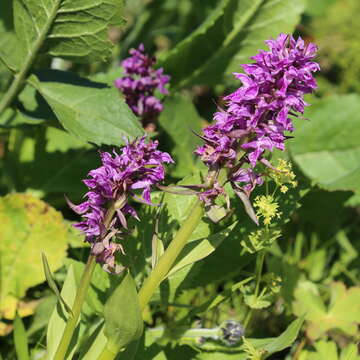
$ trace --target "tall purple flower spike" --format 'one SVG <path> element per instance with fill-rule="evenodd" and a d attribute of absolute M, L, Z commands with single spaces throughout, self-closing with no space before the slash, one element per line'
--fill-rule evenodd
<path fill-rule="evenodd" d="M 145 136 L 140 139 L 129 142 L 122 149 L 121 154 L 104 152 L 100 153 L 102 166 L 89 172 L 89 179 L 83 180 L 89 191 L 85 194 L 86 200 L 77 206 L 69 202 L 70 207 L 77 213 L 82 215 L 83 221 L 73 225 L 86 235 L 86 241 L 90 243 L 92 254 L 96 256 L 97 261 L 103 264 L 105 270 L 116 273 L 115 253 L 122 249 L 121 244 L 112 241 L 112 237 L 116 235 L 120 236 L 126 234 L 127 225 L 126 216 L 132 216 L 138 220 L 136 211 L 127 201 L 131 197 L 146 204 L 152 205 L 151 198 L 151 187 L 163 181 L 165 176 L 164 163 L 173 163 L 172 159 L 168 153 L 157 150 L 158 141 L 145 142 Z M 111 203 L 116 203 L 116 215 L 107 228 L 104 224 L 107 210 Z"/>
<path fill-rule="evenodd" d="M 260 162 L 270 165 L 263 157 L 266 151 L 272 151 L 276 148 L 281 150 L 285 149 L 286 133 L 292 133 L 294 129 L 290 116 L 296 116 L 304 112 L 304 107 L 308 105 L 304 100 L 304 95 L 312 92 L 317 86 L 312 73 L 320 70 L 319 65 L 311 60 L 316 56 L 317 47 L 313 43 L 305 44 L 300 37 L 296 40 L 291 36 L 281 33 L 276 40 L 270 40 L 266 41 L 270 51 L 261 51 L 253 57 L 254 63 L 241 65 L 245 73 L 234 73 L 235 77 L 242 82 L 242 86 L 234 92 L 224 98 L 226 102 L 226 110 L 220 109 L 214 116 L 215 123 L 205 128 L 201 137 L 206 143 L 195 151 L 206 165 L 212 169 L 229 168 L 232 175 L 230 179 L 235 190 L 244 192 L 248 197 L 256 185 L 262 184 L 263 180 L 261 175 L 255 173 L 254 168 Z M 245 169 L 241 166 L 248 164 Z"/>
<path fill-rule="evenodd" d="M 169 76 L 163 74 L 163 68 L 155 70 L 153 67 L 156 61 L 155 58 L 144 53 L 144 44 L 141 44 L 138 49 L 130 49 L 131 56 L 125 59 L 121 64 L 124 70 L 124 76 L 115 80 L 115 85 L 124 95 L 127 103 L 132 110 L 137 116 L 141 117 L 144 127 L 155 120 L 159 114 L 163 110 L 163 106 L 160 100 L 153 95 L 157 89 L 162 94 L 169 94 L 165 86 L 170 80 Z"/>

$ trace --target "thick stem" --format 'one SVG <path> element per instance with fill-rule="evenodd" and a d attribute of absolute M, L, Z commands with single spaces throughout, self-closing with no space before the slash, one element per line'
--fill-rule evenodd
<path fill-rule="evenodd" d="M 189 238 L 198 225 L 204 213 L 203 202 L 197 199 L 190 212 L 190 213 L 182 225 L 162 256 L 160 257 L 159 261 L 148 277 L 145 281 L 138 294 L 140 309 L 143 310 L 146 306 L 162 281 L 171 269 L 181 251 L 186 244 Z M 114 359 L 116 355 L 110 349 L 109 340 L 99 358 L 99 360 L 110 360 Z"/>
<path fill-rule="evenodd" d="M 56 1 L 40 33 L 38 38 L 35 41 L 32 48 L 28 49 L 26 58 L 22 64 L 20 71 L 16 74 L 13 81 L 11 85 L 1 100 L 0 105 L 0 114 L 9 106 L 17 95 L 21 90 L 24 84 L 26 77 L 34 62 L 39 51 L 43 44 L 50 29 L 57 14 L 61 1 Z"/>
<path fill-rule="evenodd" d="M 191 235 L 198 225 L 204 213 L 203 203 L 198 198 L 190 213 L 172 241 L 149 276 L 144 283 L 139 292 L 139 298 L 140 308 L 143 310 L 162 281 L 171 269 L 175 261 Z"/>
<path fill-rule="evenodd" d="M 93 272 L 95 268 L 96 262 L 96 256 L 90 255 L 81 278 L 80 282 L 75 298 L 72 309 L 73 316 L 70 315 L 68 319 L 63 333 L 59 344 L 57 349 L 53 360 L 61 360 L 65 359 L 66 354 L 74 332 L 76 328 L 79 318 L 81 311 L 91 280 Z M 112 203 L 108 210 L 104 221 L 104 225 L 107 230 L 110 225 L 111 221 L 115 212 L 115 205 Z"/>

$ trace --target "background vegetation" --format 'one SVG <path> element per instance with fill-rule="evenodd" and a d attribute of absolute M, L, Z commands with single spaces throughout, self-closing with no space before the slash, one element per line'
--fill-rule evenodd
<path fill-rule="evenodd" d="M 217 234 L 217 249 L 205 259 L 183 268 L 165 281 L 147 313 L 146 324 L 149 328 L 136 355 L 137 360 L 174 360 L 261 359 L 256 352 L 209 338 L 187 337 L 182 328 L 216 328 L 229 319 L 244 323 L 249 308 L 255 310 L 246 337 L 267 339 L 278 336 L 297 318 L 305 316 L 300 332 L 292 347 L 264 345 L 271 359 L 320 360 L 358 360 L 360 309 L 360 220 L 360 24 L 358 20 L 359 0 L 212 0 L 202 1 L 180 0 L 127 0 L 120 17 L 115 17 L 119 1 L 107 0 L 94 13 L 81 15 L 89 28 L 76 28 L 64 13 L 62 21 L 53 26 L 41 44 L 39 55 L 31 65 L 31 74 L 16 100 L 0 116 L 0 355 L 5 359 L 40 359 L 44 357 L 46 344 L 56 341 L 58 331 L 64 323 L 54 310 L 57 299 L 45 282 L 40 255 L 45 252 L 58 285 L 62 287 L 67 273 L 67 282 L 77 282 L 89 251 L 82 238 L 70 225 L 78 218 L 68 209 L 63 194 L 78 203 L 86 190 L 81 181 L 89 170 L 99 165 L 98 148 L 107 149 L 120 144 L 124 136 L 140 136 L 142 129 L 113 86 L 113 81 L 121 75 L 120 60 L 127 56 L 129 49 L 143 43 L 147 51 L 156 55 L 159 63 L 171 77 L 170 96 L 166 98 L 155 135 L 159 138 L 162 150 L 170 152 L 177 163 L 169 168 L 169 182 L 175 183 L 186 175 L 188 183 L 193 183 L 201 167 L 191 152 L 198 142 L 189 129 L 197 132 L 210 121 L 222 97 L 240 85 L 232 76 L 257 50 L 264 47 L 263 41 L 282 32 L 292 32 L 318 44 L 322 72 L 317 75 L 319 90 L 306 100 L 313 105 L 306 110 L 305 119 L 296 119 L 295 138 L 288 141 L 288 150 L 282 156 L 292 161 L 299 185 L 284 196 L 281 210 L 286 214 L 277 224 L 281 231 L 281 237 L 271 245 L 265 264 L 264 297 L 253 301 L 251 283 L 242 281 L 252 276 L 254 261 L 246 241 L 250 225 L 240 203 L 234 211 L 241 220 L 225 239 L 217 225 L 202 223 L 194 240 Z M 15 73 L 24 67 L 40 37 L 27 29 L 29 19 L 20 1 L 2 0 L 0 6 L 0 90 L 0 99 L 4 95 Z M 81 322 L 80 330 L 86 340 L 74 350 L 76 359 L 91 359 L 92 334 L 99 329 L 98 314 L 102 313 L 107 294 L 119 284 L 119 277 L 109 275 L 97 268 Z M 142 217 L 148 219 L 148 227 L 131 224 L 134 231 L 125 246 L 128 255 L 124 262 L 132 265 L 138 282 L 149 270 L 150 245 L 156 218 L 154 209 L 141 209 Z M 166 212 L 159 217 L 160 233 L 165 244 L 186 214 L 190 199 L 182 196 L 165 196 Z M 34 26 L 41 32 L 43 24 L 40 11 Z M 103 28 L 96 37 L 86 34 L 97 28 Z M 64 297 L 72 297 L 64 284 Z M 173 225 L 170 229 L 160 227 L 167 222 Z M 15 18 L 16 38 L 14 30 L 13 11 L 19 16 Z M 46 329 L 50 317 L 53 325 Z"/>

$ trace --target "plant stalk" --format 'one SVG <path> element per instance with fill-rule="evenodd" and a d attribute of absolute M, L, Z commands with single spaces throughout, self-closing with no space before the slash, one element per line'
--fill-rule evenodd
<path fill-rule="evenodd" d="M 144 311 L 144 309 L 159 286 L 171 269 L 181 251 L 186 244 L 189 238 L 198 225 L 204 213 L 204 207 L 201 200 L 197 199 L 188 216 L 167 248 L 152 271 L 149 276 L 145 281 L 138 294 L 140 309 Z M 99 358 L 99 360 L 113 360 L 117 354 L 110 350 L 109 340 Z"/>
<path fill-rule="evenodd" d="M 65 359 L 66 354 L 74 332 L 76 328 L 82 308 L 91 280 L 96 264 L 96 258 L 94 255 L 90 255 L 87 262 L 80 281 L 72 308 L 73 316 L 70 315 L 68 319 L 63 333 L 59 344 L 57 349 L 53 360 L 61 360 Z M 112 204 L 107 211 L 104 223 L 106 229 L 108 228 L 115 212 L 115 204 Z"/>
<path fill-rule="evenodd" d="M 181 251 L 186 244 L 189 238 L 198 225 L 204 213 L 204 208 L 201 200 L 197 199 L 190 213 L 164 253 L 160 258 L 158 263 L 145 281 L 138 294 L 140 307 L 142 311 L 146 306 L 162 281 L 171 269 Z"/>
<path fill-rule="evenodd" d="M 65 357 L 74 332 L 77 325 L 81 310 L 82 306 L 84 302 L 91 279 L 96 264 L 95 257 L 96 256 L 90 255 L 81 278 L 80 284 L 78 289 L 76 295 L 72 309 L 73 315 L 72 317 L 70 314 L 68 320 L 56 352 L 53 360 L 63 360 Z"/>
<path fill-rule="evenodd" d="M 262 275 L 265 256 L 266 251 L 263 249 L 257 254 L 256 263 L 255 274 L 256 278 L 255 283 L 255 292 L 254 296 L 257 298 L 259 294 L 260 286 Z M 246 330 L 251 320 L 253 313 L 253 309 L 250 309 L 245 319 L 244 323 L 244 327 Z"/>
<path fill-rule="evenodd" d="M 32 48 L 28 50 L 27 55 L 21 67 L 19 72 L 16 74 L 12 83 L 7 91 L 4 95 L 0 102 L 0 116 L 5 109 L 9 106 L 21 90 L 24 84 L 26 77 L 34 62 L 38 53 L 41 48 L 52 25 L 54 21 L 58 11 L 61 1 L 56 1 L 48 16 L 48 18 L 45 24 L 38 37 L 35 41 Z"/>

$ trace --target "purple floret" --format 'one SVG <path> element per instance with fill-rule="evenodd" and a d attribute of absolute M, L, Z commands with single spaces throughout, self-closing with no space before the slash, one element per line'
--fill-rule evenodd
<path fill-rule="evenodd" d="M 226 110 L 220 109 L 214 116 L 215 124 L 207 127 L 203 130 L 204 145 L 198 148 L 195 152 L 210 169 L 218 169 L 225 167 L 235 169 L 230 180 L 237 189 L 241 188 L 247 195 L 258 185 L 262 184 L 262 178 L 253 170 L 259 161 L 264 162 L 263 156 L 266 151 L 285 150 L 286 133 L 291 133 L 294 129 L 290 116 L 296 116 L 303 113 L 306 103 L 303 98 L 305 94 L 311 93 L 317 86 L 312 73 L 320 69 L 319 65 L 313 61 L 317 48 L 313 43 L 305 44 L 300 37 L 296 40 L 291 36 L 281 33 L 276 40 L 270 40 L 266 41 L 270 51 L 261 51 L 252 58 L 256 62 L 243 65 L 244 74 L 234 73 L 235 77 L 242 82 L 242 86 L 234 92 L 224 98 L 226 102 Z M 245 170 L 237 168 L 247 163 L 249 167 Z"/>
<path fill-rule="evenodd" d="M 83 216 L 83 221 L 73 225 L 86 235 L 86 241 L 91 244 L 92 253 L 96 255 L 97 261 L 103 264 L 108 271 L 115 271 L 115 253 L 122 249 L 120 244 L 111 241 L 112 236 L 124 232 L 116 229 L 127 229 L 126 215 L 138 219 L 135 209 L 127 202 L 131 197 L 146 204 L 152 205 L 151 198 L 151 188 L 164 180 L 165 174 L 164 163 L 173 163 L 172 159 L 168 153 L 157 150 L 158 141 L 145 142 L 145 136 L 140 139 L 129 143 L 122 148 L 121 154 L 104 152 L 100 153 L 102 166 L 89 172 L 89 179 L 83 180 L 89 190 L 85 195 L 86 201 L 78 205 L 69 204 L 72 209 Z M 108 208 L 115 203 L 116 205 L 116 215 L 108 226 L 104 224 Z"/>
<path fill-rule="evenodd" d="M 143 44 L 141 44 L 138 49 L 130 49 L 131 56 L 123 60 L 121 64 L 124 70 L 124 76 L 115 80 L 115 85 L 124 95 L 127 103 L 134 113 L 142 119 L 144 126 L 154 121 L 163 109 L 163 106 L 160 100 L 153 95 L 157 89 L 162 94 L 169 94 L 165 86 L 170 80 L 169 76 L 163 74 L 163 69 L 154 69 L 153 67 L 156 61 L 155 58 L 145 54 Z"/>

